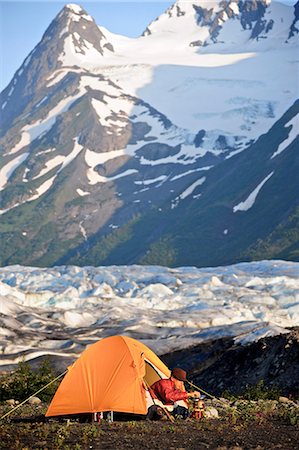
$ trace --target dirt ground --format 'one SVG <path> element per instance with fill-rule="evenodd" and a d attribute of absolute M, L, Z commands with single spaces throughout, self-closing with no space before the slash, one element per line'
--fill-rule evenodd
<path fill-rule="evenodd" d="M 275 421 L 260 423 L 239 423 L 233 424 L 217 420 L 211 421 L 181 421 L 174 423 L 168 421 L 152 422 L 145 421 L 133 422 L 121 422 L 94 424 L 90 423 L 86 424 L 68 422 L 64 423 L 53 422 L 45 423 L 8 423 L 0 425 L 0 433 L 1 437 L 0 448 L 7 450 L 49 450 L 60 449 L 69 450 L 102 449 L 121 450 L 129 449 L 140 450 L 144 449 L 177 450 L 199 450 L 203 449 L 234 450 L 244 450 L 248 449 L 265 450 L 275 449 L 288 450 L 294 450 L 299 449 L 299 426 Z"/>

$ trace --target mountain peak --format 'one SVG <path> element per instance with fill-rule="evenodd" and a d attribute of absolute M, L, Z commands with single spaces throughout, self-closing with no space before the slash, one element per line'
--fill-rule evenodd
<path fill-rule="evenodd" d="M 81 14 L 83 10 L 83 12 L 84 12 L 83 8 L 80 5 L 72 3 L 73 4 L 68 4 L 63 8 L 68 9 L 70 10 L 76 14 Z"/>
<path fill-rule="evenodd" d="M 16 73 L 12 81 L 2 93 L 1 100 L 5 104 L 5 108 L 2 112 L 2 124 L 7 126 L 14 115 L 21 112 L 26 105 L 36 96 L 39 89 L 43 89 L 47 84 L 49 79 L 55 71 L 64 67 L 82 67 L 85 69 L 94 67 L 102 57 L 114 51 L 113 46 L 99 28 L 92 17 L 80 6 L 76 4 L 66 4 L 52 21 L 43 36 L 41 40 L 24 61 L 22 65 Z"/>
<path fill-rule="evenodd" d="M 103 56 L 106 51 L 113 52 L 113 47 L 108 41 L 97 25 L 92 17 L 78 4 L 67 4 L 53 21 L 48 30 L 51 36 L 51 28 L 55 29 L 55 36 L 59 36 L 60 44 L 63 40 L 63 48 L 58 59 L 65 65 L 82 65 L 78 59 L 84 59 L 84 63 L 89 62 L 85 59 L 96 60 L 99 56 Z M 43 39 L 48 34 L 46 33 Z"/>
<path fill-rule="evenodd" d="M 206 47 L 216 44 L 223 49 L 231 46 L 256 44 L 258 40 L 262 47 L 267 48 L 266 40 L 271 41 L 273 46 L 284 45 L 286 41 L 297 33 L 297 24 L 298 16 L 291 6 L 269 0 L 196 0 L 189 2 L 182 0 L 177 0 L 174 4 L 152 22 L 144 31 L 143 36 L 154 35 L 169 42 L 170 36 L 180 35 L 179 46 Z M 203 52 L 210 52 L 207 48 Z"/>
<path fill-rule="evenodd" d="M 71 19 L 76 22 L 80 20 L 81 19 L 83 19 L 94 22 L 94 20 L 80 5 L 76 4 L 66 4 L 58 15 L 59 19 L 61 16 L 66 14 Z"/>

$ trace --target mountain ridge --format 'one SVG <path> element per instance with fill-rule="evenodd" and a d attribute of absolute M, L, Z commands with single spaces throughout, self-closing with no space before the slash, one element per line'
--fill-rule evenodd
<path fill-rule="evenodd" d="M 0 164 L 1 264 L 22 263 L 45 265 L 68 262 L 97 264 L 121 261 L 125 252 L 125 261 L 137 262 L 156 261 L 163 264 L 213 264 L 206 249 L 207 261 L 184 255 L 184 241 L 194 245 L 202 231 L 195 226 L 199 216 L 207 214 L 209 206 L 198 215 L 198 210 L 208 201 L 216 206 L 221 201 L 222 193 L 232 184 L 230 171 L 238 172 L 240 158 L 247 158 L 248 168 L 259 155 L 254 149 L 264 133 L 268 137 L 271 148 L 267 150 L 268 140 L 262 141 L 261 154 L 268 155 L 262 160 L 265 167 L 263 177 L 249 170 L 253 178 L 247 177 L 247 189 L 234 193 L 233 216 L 244 215 L 249 228 L 255 228 L 246 209 L 278 176 L 265 168 L 279 166 L 277 162 L 287 160 L 285 172 L 292 180 L 298 157 L 293 151 L 297 137 L 296 74 L 288 70 L 295 65 L 297 9 L 264 3 L 230 2 L 212 2 L 209 14 L 195 21 L 201 2 L 185 5 L 178 1 L 171 9 L 176 15 L 162 14 L 156 26 L 169 20 L 176 31 L 168 43 L 166 28 L 135 40 L 117 38 L 101 29 L 82 8 L 74 4 L 66 5 L 49 26 L 40 42 L 30 54 L 6 89 L 1 94 L 1 160 Z M 230 253 L 230 263 L 251 256 L 259 239 L 273 239 L 274 231 L 282 221 L 294 216 L 297 201 L 296 184 L 291 181 L 288 189 L 282 188 L 286 201 L 280 201 L 281 211 L 274 207 L 273 224 L 262 225 L 261 233 L 249 242 L 247 252 L 240 228 L 235 242 L 243 241 L 243 253 L 230 250 L 215 256 L 215 265 L 221 264 Z M 232 9 L 233 14 L 227 16 L 217 35 L 203 46 L 189 46 L 194 33 L 206 32 L 226 7 Z M 266 15 L 275 22 L 263 39 L 264 27 L 254 39 L 250 37 L 256 25 Z M 219 216 L 208 213 L 204 234 L 210 236 L 210 229 L 219 229 Z M 224 186 L 209 195 L 213 173 L 220 173 Z M 191 21 L 190 34 L 182 40 L 178 21 Z M 248 13 L 252 26 L 242 22 L 241 6 Z M 234 41 L 241 33 L 243 37 L 239 47 Z M 149 233 L 139 241 L 135 236 L 143 235 L 143 229 Z M 232 44 L 238 53 L 227 53 Z M 230 38 L 225 42 L 221 40 L 229 31 Z M 290 116 L 290 124 L 279 118 Z M 283 86 L 285 76 L 289 79 L 288 87 Z M 291 28 L 295 34 L 288 40 Z M 132 250 L 127 243 L 135 241 Z M 148 223 L 153 223 L 155 228 L 150 230 Z M 292 258 L 298 258 L 295 248 Z M 132 253 L 137 254 L 137 260 L 132 259 Z M 170 42 L 174 48 L 168 53 Z M 104 241 L 103 252 L 98 252 Z M 179 237 L 173 240 L 175 232 Z"/>

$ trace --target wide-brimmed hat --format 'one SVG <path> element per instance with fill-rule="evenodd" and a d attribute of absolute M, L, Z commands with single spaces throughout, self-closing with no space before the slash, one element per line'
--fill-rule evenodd
<path fill-rule="evenodd" d="M 182 369 L 178 368 L 174 368 L 171 372 L 171 376 L 172 376 L 180 381 L 186 381 L 187 379 L 187 372 Z"/>

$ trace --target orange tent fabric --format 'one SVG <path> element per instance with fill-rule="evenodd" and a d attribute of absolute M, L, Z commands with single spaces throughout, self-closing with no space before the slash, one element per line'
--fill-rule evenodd
<path fill-rule="evenodd" d="M 47 411 L 46 416 L 50 416 L 111 411 L 141 414 L 146 414 L 147 410 L 146 403 L 146 393 L 143 380 L 147 378 L 147 372 L 152 378 L 153 370 L 158 372 L 157 378 L 170 377 L 170 371 L 165 365 L 148 347 L 134 339 L 124 336 L 112 336 L 99 341 L 87 348 L 69 370 L 57 390 Z M 146 371 L 146 366 L 151 369 Z"/>

